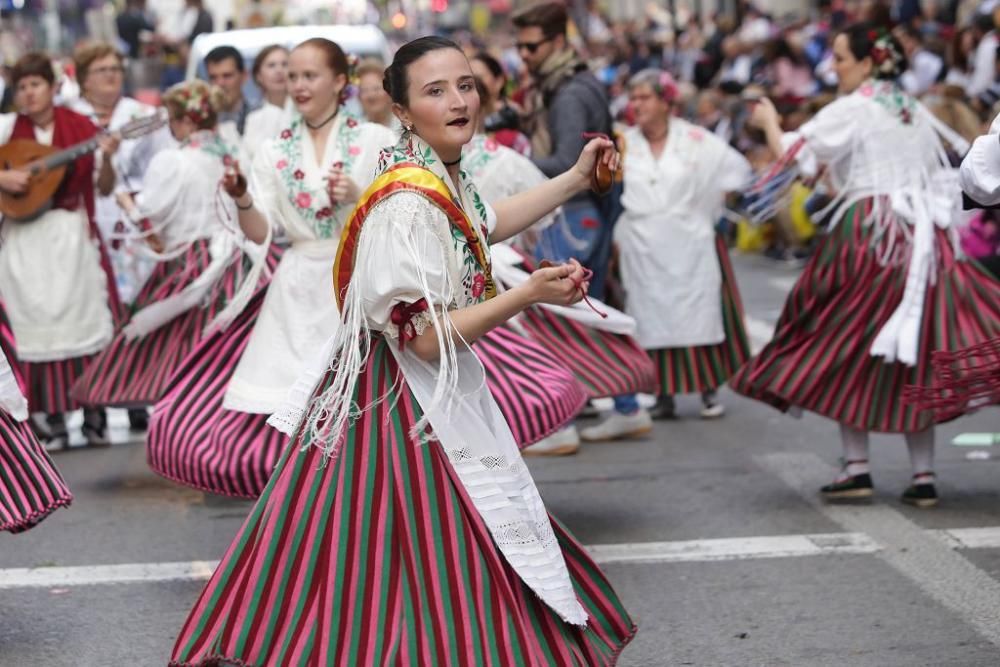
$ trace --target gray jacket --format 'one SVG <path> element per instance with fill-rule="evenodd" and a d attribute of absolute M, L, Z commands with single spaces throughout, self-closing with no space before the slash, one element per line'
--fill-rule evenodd
<path fill-rule="evenodd" d="M 581 70 L 560 87 L 547 105 L 547 122 L 552 142 L 552 153 L 548 156 L 533 158 L 535 165 L 550 178 L 563 173 L 574 165 L 587 141 L 581 136 L 585 132 L 600 132 L 611 136 L 612 122 L 607 97 L 603 86 L 589 70 Z M 581 193 L 573 201 L 588 197 L 587 193 Z"/>

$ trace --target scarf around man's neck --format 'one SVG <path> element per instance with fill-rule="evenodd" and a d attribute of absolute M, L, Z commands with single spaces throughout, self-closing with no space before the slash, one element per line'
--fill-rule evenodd
<path fill-rule="evenodd" d="M 526 129 L 531 139 L 533 157 L 544 157 L 551 154 L 553 147 L 547 121 L 547 107 L 560 87 L 585 66 L 571 47 L 552 54 L 543 64 L 536 75 L 537 81 L 531 93 L 531 110 L 526 125 Z"/>

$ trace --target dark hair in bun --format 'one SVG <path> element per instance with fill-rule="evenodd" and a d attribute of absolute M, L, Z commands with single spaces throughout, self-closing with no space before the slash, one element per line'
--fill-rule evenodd
<path fill-rule="evenodd" d="M 895 37 L 884 28 L 871 23 L 856 23 L 845 28 L 842 32 L 847 38 L 850 51 L 855 58 L 860 61 L 867 57 L 872 59 L 873 63 L 872 77 L 878 80 L 895 80 L 907 69 L 908 63 L 901 45 Z"/>
<path fill-rule="evenodd" d="M 445 38 L 433 36 L 429 36 L 416 39 L 405 44 L 397 51 L 392 62 L 385 71 L 383 78 L 383 87 L 394 102 L 404 107 L 408 105 L 408 88 L 409 84 L 408 69 L 410 65 L 432 51 L 443 49 L 454 49 L 464 54 L 461 48 L 454 42 Z"/>

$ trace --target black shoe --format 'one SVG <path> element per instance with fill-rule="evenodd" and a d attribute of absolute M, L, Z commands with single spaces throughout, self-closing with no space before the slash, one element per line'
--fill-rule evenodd
<path fill-rule="evenodd" d="M 669 395 L 663 395 L 658 397 L 656 404 L 649 410 L 650 417 L 655 420 L 673 420 L 677 418 L 675 404 L 673 396 Z"/>
<path fill-rule="evenodd" d="M 144 432 L 148 430 L 149 419 L 149 415 L 146 408 L 132 408 L 128 410 L 128 417 L 131 431 Z"/>
<path fill-rule="evenodd" d="M 873 484 L 869 472 L 847 477 L 824 486 L 819 490 L 825 500 L 834 502 L 839 501 L 853 501 L 870 499 L 873 495 Z"/>
<path fill-rule="evenodd" d="M 930 508 L 936 506 L 939 500 L 934 483 L 920 483 L 918 484 L 911 484 L 903 493 L 901 497 L 901 502 L 920 508 Z"/>
<path fill-rule="evenodd" d="M 87 442 L 87 447 L 109 447 L 111 443 L 108 433 L 107 424 L 107 417 L 105 411 L 101 409 L 88 409 L 84 408 L 84 418 L 81 431 Z"/>
<path fill-rule="evenodd" d="M 69 449 L 69 438 L 64 414 L 60 413 L 46 415 L 45 420 L 45 433 L 41 436 L 45 446 L 48 451 L 53 451 Z"/>

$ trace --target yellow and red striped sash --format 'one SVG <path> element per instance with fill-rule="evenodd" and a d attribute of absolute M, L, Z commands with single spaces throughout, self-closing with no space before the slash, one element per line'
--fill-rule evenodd
<path fill-rule="evenodd" d="M 496 294 L 496 288 L 492 277 L 488 251 L 464 210 L 455 203 L 447 186 L 440 177 L 429 170 L 414 163 L 402 162 L 391 167 L 375 180 L 363 194 L 343 230 L 334 267 L 334 289 L 338 307 L 342 310 L 347 288 L 352 277 L 356 262 L 356 255 L 362 227 L 372 208 L 389 195 L 402 190 L 414 192 L 425 197 L 445 213 L 451 224 L 461 232 L 486 279 L 485 298 L 493 298 Z"/>

